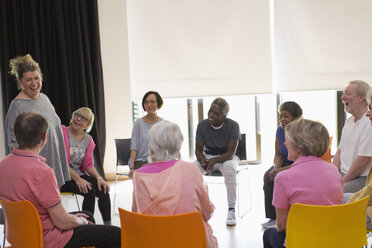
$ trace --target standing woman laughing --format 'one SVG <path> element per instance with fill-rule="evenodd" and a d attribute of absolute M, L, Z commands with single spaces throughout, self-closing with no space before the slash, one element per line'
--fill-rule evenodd
<path fill-rule="evenodd" d="M 46 164 L 54 170 L 58 186 L 64 185 L 65 181 L 69 181 L 70 179 L 61 125 L 61 121 L 49 99 L 46 95 L 40 92 L 42 87 L 42 74 L 39 66 L 37 62 L 33 60 L 31 56 L 28 54 L 24 56 L 20 56 L 10 60 L 10 74 L 16 78 L 17 87 L 20 91 L 18 95 L 13 99 L 6 115 L 5 122 L 8 146 L 11 151 L 18 146 L 13 129 L 17 117 L 20 113 L 27 112 L 32 112 L 41 114 L 47 121 L 49 128 L 47 134 L 47 140 L 43 149 L 41 150 L 40 155 L 46 158 Z"/>

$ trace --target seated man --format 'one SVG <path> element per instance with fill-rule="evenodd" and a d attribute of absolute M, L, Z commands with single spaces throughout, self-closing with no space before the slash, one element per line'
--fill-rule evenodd
<path fill-rule="evenodd" d="M 357 201 L 369 195 L 370 197 L 367 210 L 367 229 L 372 229 L 372 224 L 371 220 L 372 214 L 372 170 L 370 170 L 367 179 L 366 184 L 362 189 L 355 193 L 345 193 L 344 196 L 343 201 L 344 203 Z M 370 124 L 372 127 L 372 89 L 370 90 L 369 90 L 367 94 L 366 99 L 369 105 L 369 111 L 366 112 L 366 117 L 369 118 Z"/>
<path fill-rule="evenodd" d="M 227 192 L 228 206 L 228 213 L 226 223 L 228 225 L 236 225 L 235 211 L 236 191 L 236 167 L 239 160 L 235 153 L 240 137 L 239 127 L 238 123 L 226 117 L 229 111 L 229 105 L 224 98 L 216 98 L 212 103 L 208 113 L 208 119 L 203 120 L 198 124 L 196 134 L 196 147 L 195 154 L 198 160 L 193 163 L 198 165 L 202 173 L 210 175 L 215 170 L 219 170 L 224 177 Z"/>
<path fill-rule="evenodd" d="M 14 125 L 14 133 L 19 147 L 13 149 L 12 153 L 10 154 L 0 162 L 0 199 L 8 201 L 21 201 L 28 200 L 34 205 L 40 216 L 43 232 L 44 248 L 51 248 L 62 247 L 69 248 L 85 246 L 90 246 L 110 248 L 117 248 L 121 247 L 121 233 L 120 228 L 114 226 L 94 225 L 89 223 L 86 219 L 87 215 L 81 213 L 71 214 L 67 213 L 61 202 L 61 198 L 53 170 L 45 162 L 45 158 L 39 155 L 46 142 L 48 123 L 45 118 L 36 113 L 27 113 L 25 112 L 18 115 Z"/>
<path fill-rule="evenodd" d="M 359 80 L 355 81 L 351 81 L 345 90 L 341 98 L 345 106 L 345 111 L 352 115 L 346 121 L 342 131 L 341 140 L 337 151 L 332 162 L 339 168 L 341 174 L 343 177 L 344 189 L 344 193 L 352 193 L 356 192 L 365 186 L 368 173 L 371 167 L 372 147 L 372 128 L 366 113 L 368 109 L 368 104 L 366 100 L 366 93 L 370 90 L 370 86 L 366 82 Z"/>

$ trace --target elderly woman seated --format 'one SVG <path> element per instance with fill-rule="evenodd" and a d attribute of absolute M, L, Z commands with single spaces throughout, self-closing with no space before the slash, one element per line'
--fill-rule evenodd
<path fill-rule="evenodd" d="M 14 125 L 14 133 L 19 147 L 13 149 L 12 153 L 10 154 L 0 162 L 0 199 L 8 201 L 21 201 L 28 200 L 34 205 L 40 216 L 43 232 L 44 247 L 48 248 L 63 247 L 70 248 L 75 247 L 90 246 L 110 248 L 119 248 L 121 245 L 121 239 L 120 228 L 113 226 L 96 225 L 92 224 L 86 219 L 88 216 L 82 213 L 70 214 L 66 212 L 61 202 L 61 198 L 53 170 L 45 162 L 45 158 L 39 155 L 46 142 L 48 127 L 48 123 L 46 119 L 37 113 L 29 113 L 25 112 L 18 115 Z"/>
<path fill-rule="evenodd" d="M 329 135 L 327 129 L 320 123 L 304 119 L 296 120 L 288 124 L 285 129 L 285 144 L 288 150 L 288 159 L 294 161 L 290 169 L 283 171 L 276 175 L 275 180 L 273 201 L 276 211 L 276 220 L 277 228 L 270 228 L 265 231 L 263 237 L 264 248 L 271 248 L 284 247 L 286 224 L 291 205 L 295 203 L 300 203 L 314 205 L 336 205 L 342 203 L 343 191 L 342 178 L 335 166 L 322 160 L 321 157 L 327 150 L 329 145 Z"/>
<path fill-rule="evenodd" d="M 134 172 L 133 181 L 134 186 L 132 211 L 143 214 L 156 215 L 173 215 L 197 211 L 201 212 L 205 224 L 207 243 L 209 248 L 218 246 L 217 239 L 213 236 L 213 232 L 208 222 L 214 210 L 214 206 L 210 201 L 206 190 L 203 184 L 202 176 L 197 167 L 190 163 L 180 160 L 180 151 L 183 140 L 182 133 L 177 125 L 164 120 L 154 125 L 149 132 L 149 150 L 152 163 L 143 166 Z"/>

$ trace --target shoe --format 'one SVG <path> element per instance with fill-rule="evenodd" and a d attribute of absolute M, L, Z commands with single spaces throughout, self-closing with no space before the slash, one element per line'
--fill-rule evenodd
<path fill-rule="evenodd" d="M 226 222 L 226 225 L 231 226 L 237 225 L 236 224 L 235 209 L 230 209 L 232 210 L 228 210 Z"/>
<path fill-rule="evenodd" d="M 276 227 L 276 220 L 271 219 L 269 220 L 268 221 L 261 224 L 262 227 L 265 228 L 271 228 Z"/>

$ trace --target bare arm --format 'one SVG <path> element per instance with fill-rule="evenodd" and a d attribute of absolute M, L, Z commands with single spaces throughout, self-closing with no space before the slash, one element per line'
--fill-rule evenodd
<path fill-rule="evenodd" d="M 340 163 L 341 165 L 340 156 L 340 151 L 341 153 L 340 149 L 338 149 L 335 155 L 334 155 L 332 163 L 338 168 L 339 171 L 340 169 Z"/>
<path fill-rule="evenodd" d="M 228 160 L 232 160 L 236 150 L 238 143 L 238 141 L 234 140 L 229 140 L 227 144 L 226 151 L 225 153 L 219 156 L 211 158 L 210 160 L 214 159 L 214 163 L 222 163 Z"/>
<path fill-rule="evenodd" d="M 269 172 L 269 176 L 272 181 L 274 181 L 274 179 L 279 172 L 283 170 L 289 169 L 291 166 L 292 165 L 288 165 L 283 167 L 280 166 L 283 164 L 283 156 L 280 154 L 279 145 L 280 147 L 278 138 L 277 140 L 276 138 L 275 150 L 274 161 L 274 168 Z"/>
<path fill-rule="evenodd" d="M 290 209 L 287 209 L 275 208 L 276 212 L 276 223 L 278 232 L 285 232 L 286 230 L 286 226 L 289 210 Z"/>
<path fill-rule="evenodd" d="M 207 160 L 205 156 L 203 151 L 204 143 L 202 142 L 196 142 L 195 154 L 197 159 L 200 163 L 202 167 L 206 166 L 206 160 Z"/>
<path fill-rule="evenodd" d="M 130 177 L 128 178 L 132 178 L 133 176 L 134 171 L 134 167 L 135 159 L 137 155 L 137 150 L 131 150 L 130 153 L 130 171 L 128 176 Z"/>
<path fill-rule="evenodd" d="M 222 163 L 233 158 L 234 155 L 238 144 L 238 141 L 234 140 L 230 140 L 227 144 L 226 151 L 225 153 L 219 156 L 213 157 L 207 160 L 206 159 L 207 165 L 206 172 L 209 174 L 211 174 L 214 168 L 214 165 L 217 163 Z"/>
<path fill-rule="evenodd" d="M 88 220 L 83 217 L 80 217 L 67 213 L 63 206 L 61 202 L 59 202 L 59 203 L 47 209 L 48 212 L 51 218 L 54 225 L 58 228 L 62 230 L 69 230 L 79 226 L 82 225 L 88 224 Z"/>
<path fill-rule="evenodd" d="M 283 158 L 281 154 L 280 153 L 279 146 L 279 142 L 278 138 L 276 138 L 275 147 L 274 164 L 274 168 L 279 169 L 283 163 Z"/>
<path fill-rule="evenodd" d="M 371 157 L 359 156 L 354 160 L 354 161 L 349 169 L 343 178 L 343 182 L 346 183 L 361 175 L 365 170 L 369 164 L 371 160 Z"/>

